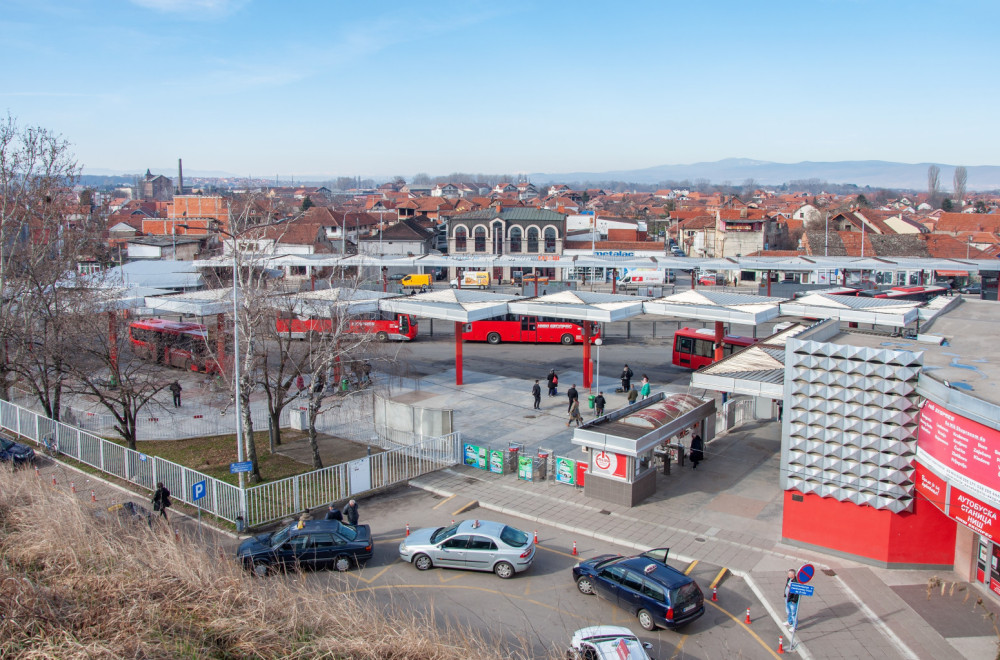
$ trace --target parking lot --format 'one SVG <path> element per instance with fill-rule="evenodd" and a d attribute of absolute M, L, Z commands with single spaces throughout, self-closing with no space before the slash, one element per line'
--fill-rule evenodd
<path fill-rule="evenodd" d="M 398 548 L 408 522 L 412 531 L 420 527 L 443 526 L 454 520 L 479 517 L 509 524 L 533 535 L 536 529 L 524 520 L 475 508 L 463 510 L 470 504 L 409 488 L 403 488 L 362 502 L 361 520 L 371 525 L 376 544 L 375 555 L 364 568 L 343 574 L 327 571 L 272 578 L 302 580 L 340 592 L 349 590 L 389 616 L 427 616 L 440 626 L 467 626 L 509 648 L 524 648 L 532 657 L 561 657 L 574 630 L 591 625 L 610 624 L 627 626 L 652 646 L 651 655 L 658 659 L 687 657 L 704 658 L 732 657 L 763 658 L 775 656 L 779 631 L 754 598 L 748 586 L 719 567 L 698 561 L 669 564 L 693 576 L 705 594 L 706 615 L 681 630 L 645 632 L 630 614 L 597 597 L 583 595 L 576 589 L 571 570 L 576 561 L 605 553 L 636 554 L 632 551 L 589 539 L 576 539 L 578 556 L 572 554 L 574 538 L 559 530 L 539 527 L 536 555 L 530 570 L 504 581 L 492 574 L 437 568 L 422 572 L 398 558 Z M 718 583 L 719 601 L 711 602 L 712 584 Z M 744 623 L 748 606 L 755 620 L 749 626 Z"/>

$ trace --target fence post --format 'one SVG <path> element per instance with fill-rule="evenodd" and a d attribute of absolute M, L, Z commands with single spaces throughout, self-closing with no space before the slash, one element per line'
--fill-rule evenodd
<path fill-rule="evenodd" d="M 158 457 L 152 457 L 152 484 L 154 488 L 158 482 L 157 472 L 157 465 Z"/>
<path fill-rule="evenodd" d="M 301 511 L 300 490 L 300 480 L 297 474 L 293 479 L 293 507 L 296 512 Z"/>
<path fill-rule="evenodd" d="M 106 441 L 103 439 L 99 439 L 99 467 L 101 470 L 106 472 L 104 464 L 104 446 Z"/>

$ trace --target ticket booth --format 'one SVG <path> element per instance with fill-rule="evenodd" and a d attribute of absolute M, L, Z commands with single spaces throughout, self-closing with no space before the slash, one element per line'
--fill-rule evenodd
<path fill-rule="evenodd" d="M 656 492 L 656 470 L 654 464 L 654 449 L 696 427 L 706 443 L 714 437 L 716 408 L 714 399 L 704 400 L 691 395 L 658 393 L 631 406 L 618 410 L 575 430 L 572 443 L 581 447 L 587 456 L 587 473 L 584 488 L 586 496 L 626 506 L 634 506 Z"/>

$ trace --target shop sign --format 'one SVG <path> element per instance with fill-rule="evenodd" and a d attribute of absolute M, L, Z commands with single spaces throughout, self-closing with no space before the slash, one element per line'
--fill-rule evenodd
<path fill-rule="evenodd" d="M 483 470 L 487 469 L 486 448 L 470 444 L 464 444 L 464 464 L 468 466 L 475 467 Z"/>
<path fill-rule="evenodd" d="M 995 508 L 984 503 L 953 485 L 950 490 L 949 507 L 949 516 L 962 523 L 981 535 L 995 542 L 1000 536 L 1000 512 Z"/>
<path fill-rule="evenodd" d="M 918 440 L 918 459 L 922 465 L 948 482 L 976 495 L 1000 504 L 1000 432 L 954 413 L 928 400 L 920 412 Z"/>
<path fill-rule="evenodd" d="M 556 475 L 555 480 L 559 483 L 563 483 L 571 485 L 575 485 L 576 481 L 576 461 L 568 458 L 556 457 Z"/>
<path fill-rule="evenodd" d="M 489 471 L 493 473 L 503 474 L 504 458 L 502 450 L 493 449 L 489 451 Z"/>
<path fill-rule="evenodd" d="M 614 477 L 622 479 L 626 478 L 627 457 L 623 455 L 610 452 L 601 451 L 593 453 L 592 467 L 591 472 L 595 474 Z"/>
<path fill-rule="evenodd" d="M 533 480 L 533 458 L 526 456 L 518 456 L 518 479 L 529 481 Z"/>
<path fill-rule="evenodd" d="M 916 490 L 939 509 L 944 511 L 946 500 L 946 482 L 930 471 L 918 462 L 914 462 L 915 471 L 913 476 Z"/>

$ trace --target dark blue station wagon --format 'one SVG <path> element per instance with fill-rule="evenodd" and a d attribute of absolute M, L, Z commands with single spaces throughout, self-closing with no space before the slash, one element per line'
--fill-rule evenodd
<path fill-rule="evenodd" d="M 617 555 L 602 555 L 577 564 L 573 569 L 573 575 L 580 593 L 597 594 L 636 616 L 641 626 L 650 632 L 660 626 L 673 629 L 687 625 L 705 613 L 703 593 L 694 580 L 666 564 L 668 549 L 660 548 L 632 557 L 624 557 Z"/>

